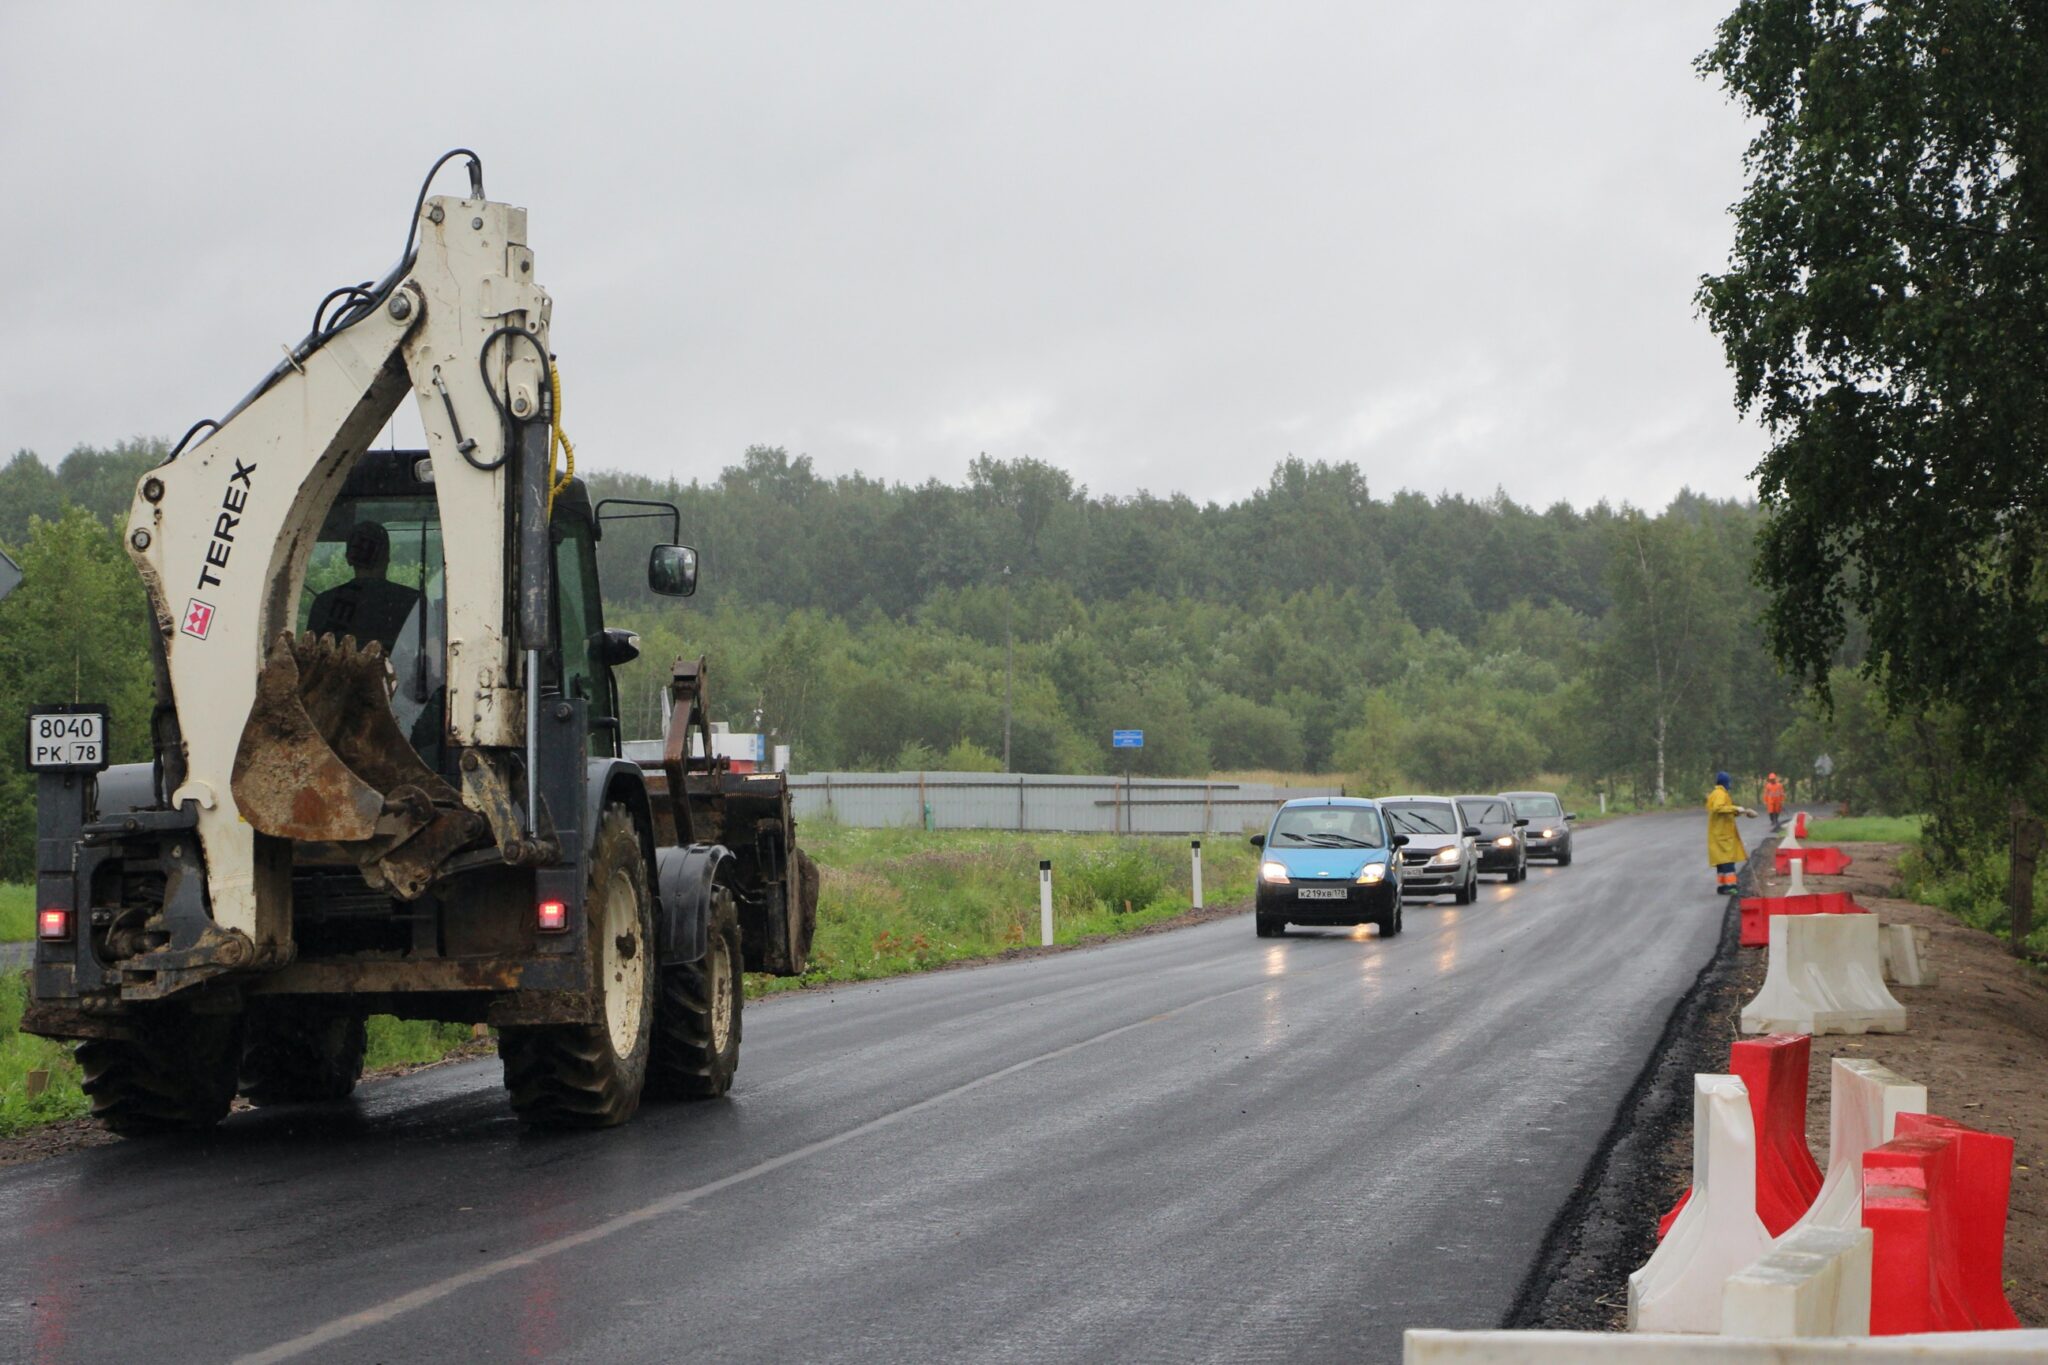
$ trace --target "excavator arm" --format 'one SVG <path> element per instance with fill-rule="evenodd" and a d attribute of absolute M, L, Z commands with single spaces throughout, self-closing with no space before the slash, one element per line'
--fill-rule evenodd
<path fill-rule="evenodd" d="M 170 804 L 195 815 L 212 917 L 219 930 L 289 954 L 291 841 L 332 843 L 351 852 L 371 882 L 406 900 L 422 893 L 440 862 L 488 829 L 514 851 L 545 846 L 530 773 L 519 801 L 518 752 L 527 742 L 537 660 L 549 644 L 548 452 L 550 299 L 535 281 L 525 210 L 485 199 L 473 157 L 470 198 L 420 196 L 413 245 L 381 285 L 349 290 L 338 321 L 316 329 L 208 435 L 142 479 L 129 521 L 128 549 L 146 584 L 160 652 L 159 705 L 176 717 Z M 349 471 L 410 392 L 425 430 L 446 558 L 446 740 L 489 779 L 455 788 L 420 759 L 390 719 L 388 669 L 377 644 L 294 637 L 310 551 Z M 513 794 L 517 820 L 505 803 L 477 799 L 480 791 Z"/>

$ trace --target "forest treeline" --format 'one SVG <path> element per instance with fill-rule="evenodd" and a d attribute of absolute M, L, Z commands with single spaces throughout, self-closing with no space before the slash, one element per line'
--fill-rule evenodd
<path fill-rule="evenodd" d="M 1780 743 L 1802 712 L 1765 652 L 1749 570 L 1758 521 L 1753 506 L 1685 494 L 1655 514 L 1603 502 L 1532 509 L 1503 496 L 1375 494 L 1356 465 L 1283 460 L 1254 492 L 1235 502 L 1198 504 L 1183 496 L 1098 496 L 1040 460 L 975 459 L 962 482 L 906 485 L 859 475 L 820 477 L 806 458 L 756 447 L 714 478 L 683 481 L 595 472 L 592 494 L 673 500 L 703 560 L 703 591 L 682 605 L 645 592 L 643 561 L 661 521 L 617 522 L 602 546 L 614 617 L 644 633 L 644 658 L 621 672 L 626 734 L 654 733 L 665 664 L 680 653 L 709 655 L 714 716 L 792 745 L 798 768 L 999 768 L 1009 632 L 1012 767 L 1019 771 L 1136 770 L 1169 775 L 1255 769 L 1340 773 L 1363 788 L 1493 788 L 1550 773 L 1603 784 L 1622 799 L 1697 801 L 1712 770 L 1804 769 L 1813 757 Z M 0 608 L 0 686 L 10 714 L 46 696 L 108 697 L 126 750 L 139 757 L 147 704 L 140 588 L 117 543 L 138 476 L 165 453 L 158 441 L 74 451 L 54 467 L 26 452 L 0 467 L 0 540 L 29 570 L 28 583 Z M 1135 755 L 1109 748 L 1111 728 L 1144 728 L 1147 747 Z"/>

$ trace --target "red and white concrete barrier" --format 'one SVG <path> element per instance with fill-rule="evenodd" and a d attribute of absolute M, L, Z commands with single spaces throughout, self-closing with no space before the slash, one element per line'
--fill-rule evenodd
<path fill-rule="evenodd" d="M 1731 1274 L 1758 1259 L 1768 1247 L 1770 1235 L 1756 1211 L 1756 1164 L 1755 1135 L 1746 1085 L 1737 1076 L 1701 1074 L 1694 1076 L 1693 1180 L 1689 1198 L 1648 1262 L 1629 1276 L 1627 1322 L 1630 1332 L 1718 1332 L 1724 1283 Z"/>
<path fill-rule="evenodd" d="M 1865 1153 L 1862 1164 L 1862 1222 L 1875 1236 L 1871 1330 L 1875 1335 L 2018 1328 L 2018 1321 L 2003 1292 L 2002 1264 L 2014 1148 L 2012 1138 L 1979 1131 L 1939 1116 L 1907 1114 L 1900 1117 L 1898 1137 Z"/>
<path fill-rule="evenodd" d="M 1870 912 L 1854 900 L 1851 894 L 1843 892 L 1809 894 L 1788 894 L 1783 896 L 1743 898 L 1740 902 L 1740 944 L 1744 947 L 1765 947 L 1768 942 L 1768 928 L 1771 917 L 1779 915 L 1824 914 L 1866 914 Z"/>
<path fill-rule="evenodd" d="M 1937 976 L 1930 962 L 1931 931 L 1927 927 L 1901 924 L 1882 924 L 1881 929 L 1881 952 L 1884 976 L 1887 982 L 1912 987 L 1932 986 Z"/>
<path fill-rule="evenodd" d="M 1781 1236 L 1808 1211 L 1822 1187 L 1823 1176 L 1806 1143 L 1805 1130 L 1811 1038 L 1795 1034 L 1736 1041 L 1730 1049 L 1730 1070 L 1746 1087 L 1755 1137 L 1755 1210 L 1771 1237 Z M 1663 1239 L 1691 1197 L 1688 1190 L 1659 1223 L 1658 1236 Z"/>
<path fill-rule="evenodd" d="M 1820 1192 L 1791 1232 L 1819 1226 L 1845 1232 L 1862 1227 L 1862 1158 L 1867 1151 L 1894 1139 L 1901 1114 L 1924 1113 L 1928 1107 L 1927 1088 L 1869 1060 L 1835 1058 L 1830 1065 L 1830 1145 L 1828 1166 Z"/>
<path fill-rule="evenodd" d="M 1783 1033 L 1828 1034 L 1892 1033 L 1906 1031 L 1906 1009 L 1888 992 L 1883 981 L 1878 920 L 1868 915 L 1773 916 L 1769 923 L 1769 955 L 1766 978 L 1756 997 L 1741 1010 L 1740 1027 L 1744 1034 Z"/>
<path fill-rule="evenodd" d="M 1758 1338 L 1867 1337 L 1871 1315 L 1873 1235 L 1866 1228 L 1849 1231 L 1812 1228 L 1777 1240 L 1762 1258 L 1732 1275 L 1724 1288 L 1721 1330 L 1724 1336 Z"/>
<path fill-rule="evenodd" d="M 1409 1329 L 1404 1335 L 1404 1365 L 2039 1365 L 2048 1354 L 2048 1330 L 1943 1334 L 1938 1336 L 1848 1337 L 1785 1340 L 1663 1334 L 1625 1334 L 1500 1330 L 1464 1331 Z"/>
<path fill-rule="evenodd" d="M 1790 850 L 1781 844 L 1774 853 L 1775 871 L 1780 875 L 1787 874 L 1793 862 L 1803 862 L 1805 873 L 1816 875 L 1839 875 L 1854 861 L 1838 847 L 1810 845 Z"/>

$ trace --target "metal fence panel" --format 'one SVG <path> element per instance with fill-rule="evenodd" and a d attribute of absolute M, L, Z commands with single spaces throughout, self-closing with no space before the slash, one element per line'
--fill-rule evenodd
<path fill-rule="evenodd" d="M 1169 835 L 1242 832 L 1264 826 L 1276 804 L 1289 799 L 1344 794 L 1337 787 L 1287 787 L 1271 784 L 1102 776 L 928 772 L 868 773 L 830 772 L 789 776 L 796 816 L 860 827 L 915 827 L 1074 832 L 1128 832 Z"/>

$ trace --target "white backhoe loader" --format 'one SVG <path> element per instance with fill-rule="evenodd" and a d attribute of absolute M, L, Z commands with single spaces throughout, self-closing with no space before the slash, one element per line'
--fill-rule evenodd
<path fill-rule="evenodd" d="M 37 939 L 26 1031 L 76 1039 L 95 1116 L 123 1134 L 200 1127 L 220 1120 L 238 1089 L 258 1103 L 339 1099 L 358 1081 L 368 1013 L 493 1024 L 513 1108 L 532 1123 L 597 1127 L 625 1121 L 647 1095 L 718 1096 L 731 1084 L 741 1036 L 742 970 L 802 973 L 816 916 L 817 870 L 798 849 L 782 776 L 738 773 L 712 755 L 700 659 L 675 663 L 663 754 L 642 764 L 623 757 L 614 669 L 637 656 L 637 636 L 605 626 L 595 547 L 607 524 L 666 518 L 671 535 L 649 552 L 648 586 L 660 595 L 692 593 L 698 567 L 674 506 L 614 498 L 593 505 L 581 481 L 557 471 L 559 393 L 549 343 L 551 301 L 536 279 L 525 210 L 485 198 L 480 159 L 461 149 L 440 158 L 422 186 L 400 261 L 383 279 L 330 293 L 305 339 L 220 421 L 200 423 L 140 484 L 125 535 L 153 611 L 153 762 L 108 767 L 107 709 L 77 702 L 34 707 L 28 718 L 28 763 L 38 773 Z M 409 394 L 416 402 L 426 449 L 371 452 L 370 444 Z M 428 196 L 435 171 L 466 160 L 468 197 Z"/>

